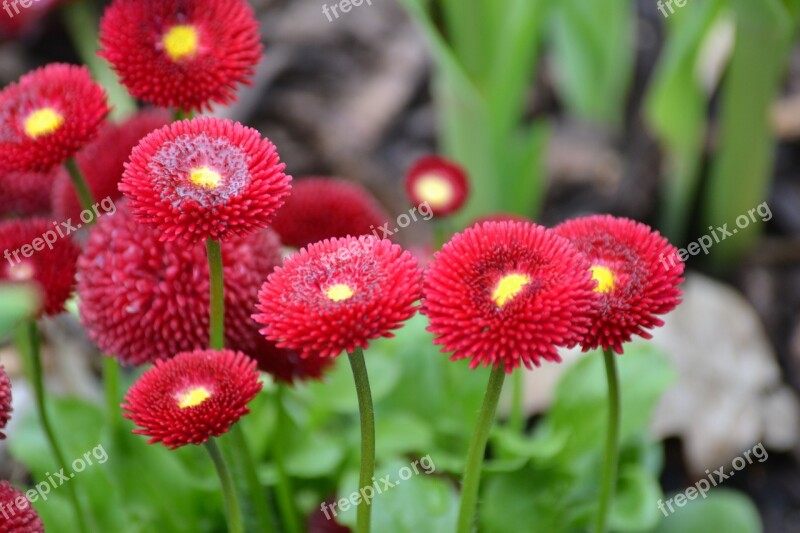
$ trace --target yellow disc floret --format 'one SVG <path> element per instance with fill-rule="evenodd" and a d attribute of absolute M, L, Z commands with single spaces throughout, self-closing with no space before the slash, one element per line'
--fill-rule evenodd
<path fill-rule="evenodd" d="M 325 292 L 326 296 L 331 300 L 335 302 L 338 302 L 346 300 L 350 298 L 355 294 L 352 288 L 345 284 L 335 284 L 326 289 Z"/>
<path fill-rule="evenodd" d="M 166 52 L 172 60 L 177 62 L 195 55 L 198 49 L 199 37 L 197 30 L 192 25 L 175 25 L 163 37 L 163 45 Z"/>
<path fill-rule="evenodd" d="M 520 293 L 526 285 L 530 284 L 530 276 L 523 274 L 514 273 L 506 275 L 500 279 L 492 295 L 492 298 L 498 307 L 502 307 Z"/>
<path fill-rule="evenodd" d="M 219 185 L 222 180 L 222 175 L 206 166 L 192 169 L 190 176 L 190 181 L 194 184 L 203 188 L 209 189 L 213 189 L 219 186 Z"/>
<path fill-rule="evenodd" d="M 592 277 L 597 283 L 597 285 L 594 290 L 597 292 L 606 293 L 610 292 L 614 289 L 616 278 L 613 272 L 608 268 L 604 266 L 600 266 L 596 265 L 591 267 Z"/>
<path fill-rule="evenodd" d="M 183 409 L 199 406 L 213 395 L 204 387 L 200 386 L 188 390 L 179 395 L 178 400 L 178 406 Z"/>
<path fill-rule="evenodd" d="M 27 117 L 24 123 L 24 129 L 26 134 L 33 139 L 55 132 L 64 122 L 64 117 L 58 110 L 49 107 L 36 110 Z"/>
<path fill-rule="evenodd" d="M 445 207 L 452 201 L 454 193 L 453 187 L 449 181 L 435 174 L 429 174 L 418 179 L 414 185 L 414 190 L 418 197 L 427 202 L 434 208 Z"/>

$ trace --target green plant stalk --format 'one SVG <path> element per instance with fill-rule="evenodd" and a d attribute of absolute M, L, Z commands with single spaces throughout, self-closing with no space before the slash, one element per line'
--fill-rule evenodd
<path fill-rule="evenodd" d="M 221 450 L 215 439 L 212 438 L 205 442 L 205 447 L 209 454 L 213 462 L 221 483 L 224 499 L 229 533 L 243 533 L 244 531 L 242 520 L 241 508 L 231 474 L 229 470 Z"/>
<path fill-rule="evenodd" d="M 276 438 L 273 442 L 273 460 L 278 474 L 277 489 L 278 503 L 283 525 L 288 533 L 301 533 L 301 529 L 296 508 L 293 501 L 291 480 L 287 473 L 285 466 L 285 451 L 280 440 Z M 276 436 L 282 435 L 287 425 L 288 417 L 284 403 L 286 385 L 278 383 L 275 397 L 277 414 L 277 421 L 275 429 Z"/>
<path fill-rule="evenodd" d="M 371 485 L 375 469 L 375 433 L 374 410 L 367 369 L 362 348 L 357 348 L 348 355 L 353 374 L 358 398 L 361 430 L 361 454 L 359 484 L 359 489 Z M 357 508 L 357 518 L 356 533 L 369 533 L 371 520 L 371 502 L 362 501 Z"/>
<path fill-rule="evenodd" d="M 487 443 L 493 425 L 498 404 L 506 374 L 503 366 L 493 368 L 469 447 L 462 484 L 460 505 L 457 529 L 457 533 L 472 533 L 480 487 L 481 472 Z"/>
<path fill-rule="evenodd" d="M 85 179 L 74 157 L 69 157 L 65 163 L 65 167 L 70 177 L 81 206 L 83 210 L 91 214 L 91 218 L 85 225 L 93 225 L 96 220 L 93 208 L 96 204 L 94 196 Z"/>
<path fill-rule="evenodd" d="M 45 394 L 44 381 L 40 350 L 40 338 L 37 324 L 35 320 L 25 322 L 18 327 L 16 340 L 19 351 L 26 360 L 26 368 L 31 385 L 34 390 L 35 402 L 38 415 L 58 468 L 66 470 L 68 465 L 64 453 L 53 429 L 48 413 Z M 76 486 L 77 480 L 73 477 L 66 485 L 67 493 L 75 514 L 79 530 L 83 533 L 88 533 L 89 531 Z"/>
<path fill-rule="evenodd" d="M 215 350 L 222 350 L 224 347 L 224 290 L 223 263 L 220 242 L 211 239 L 207 239 L 207 254 L 209 263 L 210 283 L 210 320 L 209 343 L 211 348 Z"/>
<path fill-rule="evenodd" d="M 618 463 L 619 434 L 620 430 L 620 401 L 619 380 L 615 355 L 610 348 L 603 351 L 608 387 L 609 408 L 608 415 L 608 429 L 603 472 L 598 512 L 596 520 L 595 533 L 604 533 L 607 529 L 607 519 L 616 487 Z"/>

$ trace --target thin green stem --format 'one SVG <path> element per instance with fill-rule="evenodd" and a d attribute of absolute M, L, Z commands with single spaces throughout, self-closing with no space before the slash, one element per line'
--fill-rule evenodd
<path fill-rule="evenodd" d="M 217 350 L 221 350 L 224 346 L 224 289 L 223 266 L 221 247 L 220 243 L 212 239 L 207 239 L 207 253 L 209 266 L 210 284 L 210 348 Z"/>
<path fill-rule="evenodd" d="M 63 451 L 53 429 L 48 413 L 45 394 L 44 379 L 40 351 L 40 338 L 37 324 L 35 320 L 30 320 L 20 325 L 17 332 L 17 344 L 19 351 L 26 360 L 26 367 L 31 385 L 34 389 L 36 407 L 38 415 L 58 468 L 63 472 L 67 471 L 68 465 Z M 76 487 L 76 479 L 72 476 L 66 486 L 67 492 L 75 513 L 79 530 L 84 533 L 88 533 L 87 523 Z"/>
<path fill-rule="evenodd" d="M 520 369 L 513 375 L 513 389 L 512 402 L 508 425 L 510 428 L 519 433 L 523 432 L 525 428 L 524 395 L 525 389 L 525 375 Z"/>
<path fill-rule="evenodd" d="M 224 499 L 229 533 L 243 533 L 244 529 L 242 519 L 241 508 L 230 471 L 228 468 L 223 455 L 215 439 L 211 438 L 204 444 L 214 464 L 221 483 Z"/>
<path fill-rule="evenodd" d="M 273 438 L 273 460 L 278 474 L 277 493 L 279 507 L 283 524 L 287 533 L 300 533 L 301 529 L 292 495 L 292 484 L 285 467 L 285 451 L 280 438 L 286 430 L 289 422 L 288 415 L 284 403 L 286 385 L 278 383 L 275 397 L 277 413 L 277 421 L 275 429 L 275 438 Z"/>
<path fill-rule="evenodd" d="M 472 533 L 473 525 L 479 493 L 481 472 L 487 443 L 495 417 L 496 411 L 506 374 L 503 366 L 496 368 L 492 371 L 483 402 L 476 424 L 469 448 L 462 485 L 462 491 L 457 530 L 458 533 Z"/>
<path fill-rule="evenodd" d="M 596 533 L 604 533 L 606 529 L 607 519 L 616 487 L 617 475 L 620 416 L 620 405 L 619 382 L 615 354 L 609 349 L 604 351 L 604 358 L 608 387 L 609 406 L 607 439 L 599 506 L 595 530 Z"/>
<path fill-rule="evenodd" d="M 86 181 L 74 157 L 69 157 L 65 163 L 65 167 L 70 177 L 81 206 L 83 210 L 91 214 L 91 219 L 85 224 L 90 225 L 95 222 L 95 215 L 93 208 L 96 204 L 95 198 Z"/>
<path fill-rule="evenodd" d="M 240 423 L 233 426 L 229 432 L 230 438 L 228 451 L 236 471 L 237 479 L 241 478 L 244 481 L 239 483 L 240 490 L 244 492 L 243 502 L 246 507 L 246 514 L 248 522 L 257 523 L 260 531 L 265 533 L 275 531 L 275 524 L 264 487 L 259 480 L 257 466 L 243 430 Z"/>
<path fill-rule="evenodd" d="M 349 355 L 349 359 L 354 379 L 358 398 L 361 427 L 361 459 L 359 485 L 360 489 L 372 485 L 375 468 L 375 433 L 374 410 L 367 369 L 362 348 L 357 348 Z M 357 508 L 357 518 L 356 533 L 369 533 L 371 518 L 371 502 L 362 501 Z"/>
<path fill-rule="evenodd" d="M 105 388 L 106 409 L 110 428 L 115 440 L 120 430 L 122 417 L 120 405 L 120 368 L 115 358 L 110 356 L 103 356 L 103 380 Z"/>

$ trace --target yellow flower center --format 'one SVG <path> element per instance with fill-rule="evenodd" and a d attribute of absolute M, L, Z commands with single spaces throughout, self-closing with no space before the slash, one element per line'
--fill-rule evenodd
<path fill-rule="evenodd" d="M 206 166 L 198 168 L 193 169 L 190 174 L 190 181 L 196 185 L 208 189 L 214 189 L 219 186 L 219 185 L 222 180 L 222 175 Z"/>
<path fill-rule="evenodd" d="M 345 284 L 335 284 L 326 289 L 325 292 L 326 296 L 331 300 L 335 302 L 338 302 L 346 300 L 350 298 L 355 294 L 352 288 Z"/>
<path fill-rule="evenodd" d="M 213 395 L 206 388 L 201 386 L 202 387 L 196 387 L 186 391 L 179 395 L 178 400 L 178 406 L 183 409 L 199 406 Z"/>
<path fill-rule="evenodd" d="M 447 206 L 452 200 L 454 193 L 453 188 L 449 181 L 435 174 L 430 174 L 424 176 L 415 182 L 414 188 L 416 195 L 424 201 L 428 202 L 434 208 Z"/>
<path fill-rule="evenodd" d="M 610 292 L 614 289 L 616 278 L 613 272 L 608 268 L 604 266 L 592 266 L 591 269 L 593 279 L 598 282 L 594 290 L 597 292 L 606 293 Z"/>
<path fill-rule="evenodd" d="M 192 25 L 175 25 L 163 37 L 163 45 L 165 50 L 171 59 L 176 62 L 195 55 L 198 49 L 199 37 L 197 30 Z"/>
<path fill-rule="evenodd" d="M 53 133 L 64 123 L 64 119 L 63 115 L 53 108 L 47 107 L 35 111 L 28 116 L 24 123 L 24 129 L 26 134 L 30 137 L 35 139 L 39 137 Z"/>
<path fill-rule="evenodd" d="M 513 273 L 515 274 L 509 274 L 500 279 L 492 295 L 492 298 L 498 307 L 502 307 L 520 293 L 526 285 L 530 284 L 530 276 L 523 274 Z"/>

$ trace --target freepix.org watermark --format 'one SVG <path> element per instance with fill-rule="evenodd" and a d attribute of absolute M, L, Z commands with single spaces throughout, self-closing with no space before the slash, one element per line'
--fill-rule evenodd
<path fill-rule="evenodd" d="M 28 508 L 28 502 L 33 503 L 39 500 L 47 501 L 49 494 L 71 480 L 77 475 L 93 465 L 107 463 L 108 455 L 103 445 L 99 445 L 71 462 L 71 471 L 67 474 L 63 468 L 55 473 L 46 472 L 44 481 L 35 484 L 35 488 L 29 490 L 22 496 L 13 501 L 0 505 L 0 514 L 6 521 L 10 521 L 18 512 L 22 512 Z"/>
<path fill-rule="evenodd" d="M 15 267 L 21 264 L 24 258 L 29 258 L 35 253 L 44 250 L 45 246 L 52 251 L 54 245 L 60 238 L 64 238 L 75 232 L 85 224 L 100 217 L 101 215 L 108 214 L 113 215 L 116 211 L 116 206 L 110 197 L 107 197 L 100 202 L 93 205 L 91 209 L 87 209 L 80 213 L 80 217 L 81 223 L 73 224 L 71 218 L 64 222 L 53 222 L 54 229 L 48 230 L 39 237 L 34 238 L 31 243 L 26 244 L 15 250 L 10 250 L 6 249 L 3 256 L 8 262 L 11 267 Z M 24 277 L 24 271 L 19 274 Z M 102 207 L 103 213 L 99 212 Z"/>
<path fill-rule="evenodd" d="M 24 9 L 30 8 L 35 2 L 39 2 L 41 0 L 3 0 L 3 8 L 6 12 L 10 18 L 20 14 L 20 6 Z"/>
<path fill-rule="evenodd" d="M 768 454 L 762 443 L 758 443 L 751 450 L 747 450 L 740 456 L 733 459 L 731 465 L 733 469 L 726 472 L 725 465 L 714 471 L 706 470 L 707 478 L 703 478 L 696 482 L 694 486 L 688 488 L 684 491 L 664 501 L 660 498 L 656 504 L 666 518 L 677 510 L 673 507 L 673 501 L 676 507 L 684 507 L 688 501 L 694 500 L 700 495 L 704 500 L 707 496 L 707 492 L 713 487 L 716 487 L 735 475 L 735 471 L 740 471 L 753 462 L 755 457 L 761 464 L 768 459 Z"/>
<path fill-rule="evenodd" d="M 337 19 L 343 14 L 347 14 L 355 7 L 360 7 L 363 5 L 372 6 L 373 0 L 341 0 L 329 7 L 328 4 L 322 5 L 322 12 L 328 19 L 330 23 Z"/>
<path fill-rule="evenodd" d="M 373 484 L 362 487 L 348 496 L 331 503 L 323 502 L 320 508 L 328 521 L 336 517 L 338 512 L 346 512 L 352 507 L 356 507 L 361 504 L 371 505 L 372 500 L 377 496 L 399 485 L 402 481 L 406 481 L 421 473 L 429 475 L 435 472 L 436 467 L 430 455 L 426 455 L 399 469 L 397 475 L 399 479 L 393 478 L 391 474 L 378 479 L 372 478 Z"/>
<path fill-rule="evenodd" d="M 657 0 L 657 6 L 661 13 L 666 18 L 675 13 L 676 7 L 681 8 L 685 6 L 689 0 Z"/>

